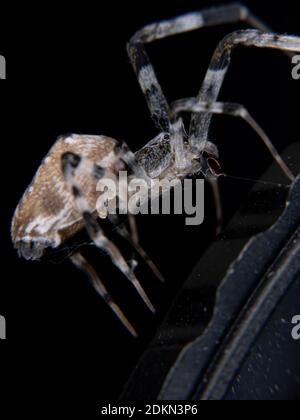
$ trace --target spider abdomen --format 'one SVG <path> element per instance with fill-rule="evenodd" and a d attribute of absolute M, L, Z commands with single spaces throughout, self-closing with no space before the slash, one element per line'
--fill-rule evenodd
<path fill-rule="evenodd" d="M 27 189 L 15 212 L 12 225 L 12 238 L 15 246 L 18 250 L 20 255 L 28 259 L 40 259 L 46 247 L 51 247 L 55 248 L 78 231 L 83 225 L 82 217 L 75 204 L 72 192 L 65 181 L 61 166 L 61 157 L 68 152 L 80 155 L 110 170 L 114 170 L 116 157 L 114 151 L 118 141 L 108 137 L 100 136 L 71 135 L 59 138 L 49 152 L 39 168 L 32 182 Z M 97 193 L 96 188 L 97 180 L 87 174 L 79 173 L 76 177 L 81 190 L 85 193 L 86 200 L 91 208 L 96 209 Z"/>

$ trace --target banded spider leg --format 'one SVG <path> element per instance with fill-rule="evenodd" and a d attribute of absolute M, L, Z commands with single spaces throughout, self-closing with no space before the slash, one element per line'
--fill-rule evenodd
<path fill-rule="evenodd" d="M 127 263 L 119 250 L 105 235 L 94 213 L 94 210 L 90 208 L 86 199 L 78 186 L 76 179 L 76 172 L 81 171 L 86 172 L 98 179 L 102 178 L 105 173 L 104 169 L 73 153 L 65 153 L 62 157 L 62 167 L 65 179 L 70 188 L 73 193 L 75 203 L 82 216 L 88 233 L 96 246 L 107 253 L 110 257 L 113 263 L 131 283 L 152 313 L 155 313 L 155 309 L 140 283 Z M 119 308 L 116 305 L 107 292 L 100 279 L 93 268 L 87 262 L 80 253 L 72 257 L 73 263 L 87 273 L 98 293 L 102 296 L 125 326 L 135 337 L 136 332 Z"/>
<path fill-rule="evenodd" d="M 242 22 L 245 22 L 252 27 L 258 28 L 263 31 L 268 31 L 271 29 L 251 13 L 248 8 L 238 3 L 201 10 L 163 21 L 148 25 L 137 32 L 130 40 L 128 44 L 128 53 L 139 82 L 141 88 L 145 96 L 155 125 L 161 130 L 165 132 L 170 132 L 170 107 L 157 78 L 154 69 L 146 52 L 145 45 L 164 38 L 207 27 L 212 26 Z"/>

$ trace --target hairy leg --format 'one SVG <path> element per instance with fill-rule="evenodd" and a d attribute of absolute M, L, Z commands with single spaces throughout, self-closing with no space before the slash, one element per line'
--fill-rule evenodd
<path fill-rule="evenodd" d="M 218 100 L 219 94 L 231 62 L 232 55 L 237 46 L 242 46 L 275 49 L 285 52 L 300 52 L 300 37 L 294 36 L 279 35 L 272 33 L 265 33 L 255 30 L 245 30 L 234 32 L 223 39 L 216 49 L 207 72 L 198 97 L 198 102 L 213 104 Z M 203 145 L 208 139 L 209 132 L 212 116 L 212 112 L 201 112 L 197 111 L 192 117 L 190 128 L 191 145 L 197 148 L 204 148 Z"/>
<path fill-rule="evenodd" d="M 164 284 L 165 280 L 163 276 L 157 267 L 140 244 L 138 236 L 130 234 L 124 224 L 121 224 L 117 215 L 110 215 L 109 218 L 111 222 L 116 228 L 118 234 L 128 241 L 133 248 L 145 262 L 157 278 Z M 137 228 L 135 218 L 133 215 L 129 215 L 129 222 L 131 219 L 131 225 L 136 233 L 137 235 Z M 131 231 L 132 233 L 132 228 Z"/>
<path fill-rule="evenodd" d="M 154 122 L 157 127 L 164 132 L 170 132 L 169 106 L 158 80 L 146 50 L 145 45 L 160 39 L 195 30 L 211 26 L 241 22 L 245 22 L 249 25 L 266 32 L 271 29 L 256 17 L 243 5 L 239 3 L 233 3 L 226 5 L 197 11 L 173 18 L 148 25 L 137 32 L 130 40 L 128 44 L 128 53 L 139 82 L 141 88 L 145 96 Z"/>
<path fill-rule="evenodd" d="M 110 308 L 130 333 L 135 337 L 137 337 L 137 332 L 131 324 L 118 306 L 114 301 L 108 292 L 95 270 L 80 253 L 75 253 L 70 259 L 75 266 L 86 274 L 90 280 L 92 285 L 99 295 L 103 298 L 105 302 Z"/>
<path fill-rule="evenodd" d="M 81 214 L 89 235 L 97 247 L 108 253 L 113 263 L 133 285 L 149 309 L 154 313 L 155 309 L 149 299 L 142 287 L 117 247 L 106 237 L 97 219 L 94 215 L 95 210 L 90 208 L 79 187 L 76 182 L 75 174 L 80 165 L 82 159 L 78 156 L 71 153 L 67 153 L 62 156 L 62 167 L 65 179 L 74 195 L 74 201 Z"/>

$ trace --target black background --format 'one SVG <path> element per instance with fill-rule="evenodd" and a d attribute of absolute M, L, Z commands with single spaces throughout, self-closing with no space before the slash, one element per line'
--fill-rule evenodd
<path fill-rule="evenodd" d="M 7 317 L 8 339 L 2 343 L 6 390 L 29 407 L 39 402 L 47 409 L 63 401 L 65 409 L 78 408 L 94 411 L 97 401 L 117 398 L 139 356 L 150 340 L 176 292 L 213 236 L 212 206 L 207 204 L 205 225 L 191 231 L 180 218 L 154 217 L 139 220 L 143 245 L 162 269 L 168 281 L 163 287 L 141 267 L 140 277 L 158 309 L 158 314 L 154 319 L 110 264 L 108 259 L 91 250 L 89 252 L 104 280 L 130 319 L 141 333 L 141 337 L 134 343 L 90 287 L 86 278 L 66 261 L 58 265 L 50 262 L 30 263 L 19 260 L 11 244 L 9 230 L 14 208 L 45 155 L 58 135 L 65 133 L 105 134 L 126 141 L 135 151 L 157 134 L 126 54 L 126 42 L 133 33 L 146 23 L 222 2 L 197 0 L 165 2 L 93 2 L 76 5 L 72 4 L 65 10 L 53 3 L 32 8 L 18 6 L 2 14 L 0 52 L 7 58 L 7 81 L 1 83 L 1 187 L 3 192 L 0 212 L 1 240 L 0 313 Z M 236 53 L 221 96 L 223 100 L 243 103 L 264 127 L 279 149 L 299 139 L 299 121 L 300 83 L 291 78 L 291 61 L 278 52 L 241 49 Z M 229 32 L 244 25 L 236 25 L 208 29 L 159 42 L 148 49 L 167 97 L 171 100 L 196 95 L 217 42 Z M 211 135 L 220 148 L 225 173 L 257 180 L 271 160 L 260 142 L 243 123 L 219 116 Z M 300 9 L 295 1 L 276 2 L 247 1 L 248 6 L 278 32 L 299 34 Z M 228 220 L 252 184 L 242 181 L 240 190 L 224 191 L 225 215 Z"/>

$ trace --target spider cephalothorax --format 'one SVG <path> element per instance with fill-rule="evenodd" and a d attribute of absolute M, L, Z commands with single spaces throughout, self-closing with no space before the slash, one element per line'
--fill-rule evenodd
<path fill-rule="evenodd" d="M 106 237 L 97 218 L 96 210 L 97 192 L 97 183 L 104 175 L 115 174 L 125 168 L 129 170 L 132 176 L 149 182 L 153 178 L 176 180 L 180 181 L 186 177 L 200 172 L 204 175 L 215 173 L 210 162 L 217 162 L 218 156 L 217 148 L 209 139 L 209 130 L 213 114 L 223 114 L 242 118 L 255 130 L 290 180 L 295 178 L 276 150 L 267 135 L 242 105 L 217 102 L 223 82 L 230 64 L 232 54 L 237 46 L 278 49 L 286 52 L 295 51 L 300 52 L 300 37 L 274 34 L 244 6 L 239 4 L 233 4 L 196 12 L 146 26 L 134 35 L 128 45 L 128 52 L 142 90 L 145 96 L 154 122 L 161 133 L 135 153 L 131 152 L 127 145 L 105 136 L 72 135 L 59 138 L 44 160 L 31 184 L 26 191 L 15 213 L 12 228 L 12 239 L 20 255 L 28 259 L 39 259 L 47 248 L 56 248 L 85 226 L 94 244 L 108 253 L 114 263 L 133 285 L 153 313 L 154 308 L 136 277 L 132 268 L 125 260 L 118 248 Z M 220 42 L 214 54 L 197 98 L 180 99 L 170 106 L 157 79 L 155 72 L 145 49 L 145 44 L 163 38 L 213 25 L 238 22 L 242 21 L 260 30 L 249 29 L 232 33 Z M 112 299 L 94 269 L 78 251 L 71 258 L 72 262 L 87 274 L 96 289 L 130 332 L 136 337 L 135 330 Z M 126 227 L 119 228 L 116 216 L 110 217 L 121 235 L 126 238 L 161 280 L 164 278 L 139 244 L 137 231 L 134 219 L 129 213 L 130 231 Z M 183 112 L 191 113 L 191 123 L 187 135 L 180 116 Z M 215 181 L 214 188 L 216 202 L 220 203 Z M 222 219 L 219 204 L 217 210 L 218 220 Z"/>
<path fill-rule="evenodd" d="M 135 153 L 136 161 L 143 167 L 150 178 L 169 179 L 183 179 L 190 175 L 201 173 L 205 176 L 207 167 L 206 160 L 209 156 L 218 159 L 219 156 L 217 147 L 212 143 L 208 141 L 204 143 L 198 148 L 192 146 L 184 127 L 182 120 L 179 118 L 170 124 L 170 132 L 162 133 L 148 143 L 140 150 Z"/>

